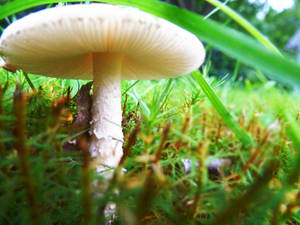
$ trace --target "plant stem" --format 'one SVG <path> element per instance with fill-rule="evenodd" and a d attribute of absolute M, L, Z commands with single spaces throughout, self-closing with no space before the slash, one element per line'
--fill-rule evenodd
<path fill-rule="evenodd" d="M 36 90 L 28 75 L 26 72 L 23 72 L 23 74 L 28 83 L 34 93 Z"/>
<path fill-rule="evenodd" d="M 1 84 L 0 85 L 0 116 L 4 115 L 3 114 L 3 98 L 4 90 Z M 3 158 L 5 154 L 5 146 L 3 142 L 1 142 L 0 145 L 0 154 Z M 0 118 L 0 132 L 2 132 L 4 131 L 3 126 L 2 120 L 4 119 Z M 0 139 L 4 138 L 2 137 L 4 136 L 0 133 Z"/>
<path fill-rule="evenodd" d="M 18 155 L 20 166 L 21 171 L 24 181 L 28 202 L 28 206 L 30 210 L 31 216 L 32 224 L 39 224 L 39 212 L 37 204 L 36 193 L 30 173 L 30 168 L 28 164 L 28 151 L 25 142 L 26 138 L 25 134 L 26 130 L 25 109 L 25 98 L 19 85 L 17 85 L 16 90 L 14 94 L 14 102 L 16 122 L 15 133 L 16 140 L 15 145 Z"/>
<path fill-rule="evenodd" d="M 88 147 L 88 137 L 84 135 L 79 138 L 79 146 L 82 153 L 82 201 L 83 219 L 82 224 L 84 225 L 88 225 L 92 223 L 92 191 L 91 186 L 92 188 L 91 181 L 90 158 L 90 155 Z"/>
<path fill-rule="evenodd" d="M 237 61 L 235 65 L 234 71 L 232 77 L 232 81 L 236 81 L 238 74 L 240 66 L 240 61 Z"/>

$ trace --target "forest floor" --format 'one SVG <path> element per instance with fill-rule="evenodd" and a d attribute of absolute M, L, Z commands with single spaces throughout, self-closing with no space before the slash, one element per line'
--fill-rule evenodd
<path fill-rule="evenodd" d="M 108 202 L 116 202 L 118 210 L 114 224 L 260 224 L 300 224 L 299 204 L 300 200 L 299 163 L 299 116 L 300 102 L 299 92 L 285 89 L 270 80 L 264 83 L 233 82 L 229 79 L 220 80 L 205 77 L 229 111 L 251 138 L 254 143 L 250 146 L 245 146 L 227 126 L 195 81 L 190 75 L 170 80 L 148 81 L 122 81 L 123 130 L 125 137 L 124 149 L 126 156 L 122 165 L 126 172 L 115 171 L 115 176 L 109 183 L 90 168 L 92 163 L 87 152 L 90 98 L 89 86 L 85 86 L 86 90 L 79 93 L 80 88 L 89 82 L 60 80 L 29 75 L 33 87 L 29 85 L 22 73 L 12 74 L 1 73 L 0 80 L 1 84 L 0 93 L 0 224 L 101 224 L 104 220 L 103 211 Z M 77 119 L 80 111 L 82 120 Z M 72 145 L 76 139 L 77 145 Z"/>

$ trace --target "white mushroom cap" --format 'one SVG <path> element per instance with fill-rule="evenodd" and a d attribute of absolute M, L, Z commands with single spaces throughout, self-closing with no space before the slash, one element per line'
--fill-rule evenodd
<path fill-rule="evenodd" d="M 72 5 L 47 9 L 29 15 L 13 23 L 4 31 L 0 41 L 0 53 L 8 68 L 22 69 L 26 72 L 56 77 L 78 79 L 93 79 L 93 62 L 92 53 L 115 53 L 123 55 L 121 73 L 121 79 L 154 79 L 179 76 L 190 72 L 200 67 L 204 60 L 205 52 L 202 44 L 195 35 L 165 20 L 133 8 L 96 3 L 92 4 Z"/>

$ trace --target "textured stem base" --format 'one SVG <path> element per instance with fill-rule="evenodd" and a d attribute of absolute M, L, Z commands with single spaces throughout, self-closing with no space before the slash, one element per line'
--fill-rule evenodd
<path fill-rule="evenodd" d="M 94 62 L 102 62 L 100 63 L 94 63 L 94 88 L 92 112 L 92 121 L 91 128 L 92 136 L 90 146 L 90 151 L 91 155 L 94 159 L 94 161 L 97 172 L 102 173 L 118 166 L 118 164 L 123 154 L 122 146 L 123 142 L 123 136 L 121 124 L 122 120 L 121 100 L 120 77 L 122 58 L 120 55 L 112 54 L 93 54 Z M 113 173 L 107 172 L 109 176 Z"/>

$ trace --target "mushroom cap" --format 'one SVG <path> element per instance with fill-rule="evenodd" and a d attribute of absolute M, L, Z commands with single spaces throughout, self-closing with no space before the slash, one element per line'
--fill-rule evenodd
<path fill-rule="evenodd" d="M 33 13 L 18 20 L 7 27 L 0 38 L 0 53 L 8 68 L 22 69 L 26 72 L 54 77 L 78 79 L 93 79 L 93 62 L 93 53 L 117 53 L 123 55 L 121 74 L 121 79 L 155 79 L 179 76 L 190 72 L 200 67 L 205 57 L 204 47 L 197 37 L 189 32 L 165 20 L 131 7 L 127 7 L 98 3 L 92 4 L 80 4 L 46 9 Z"/>

